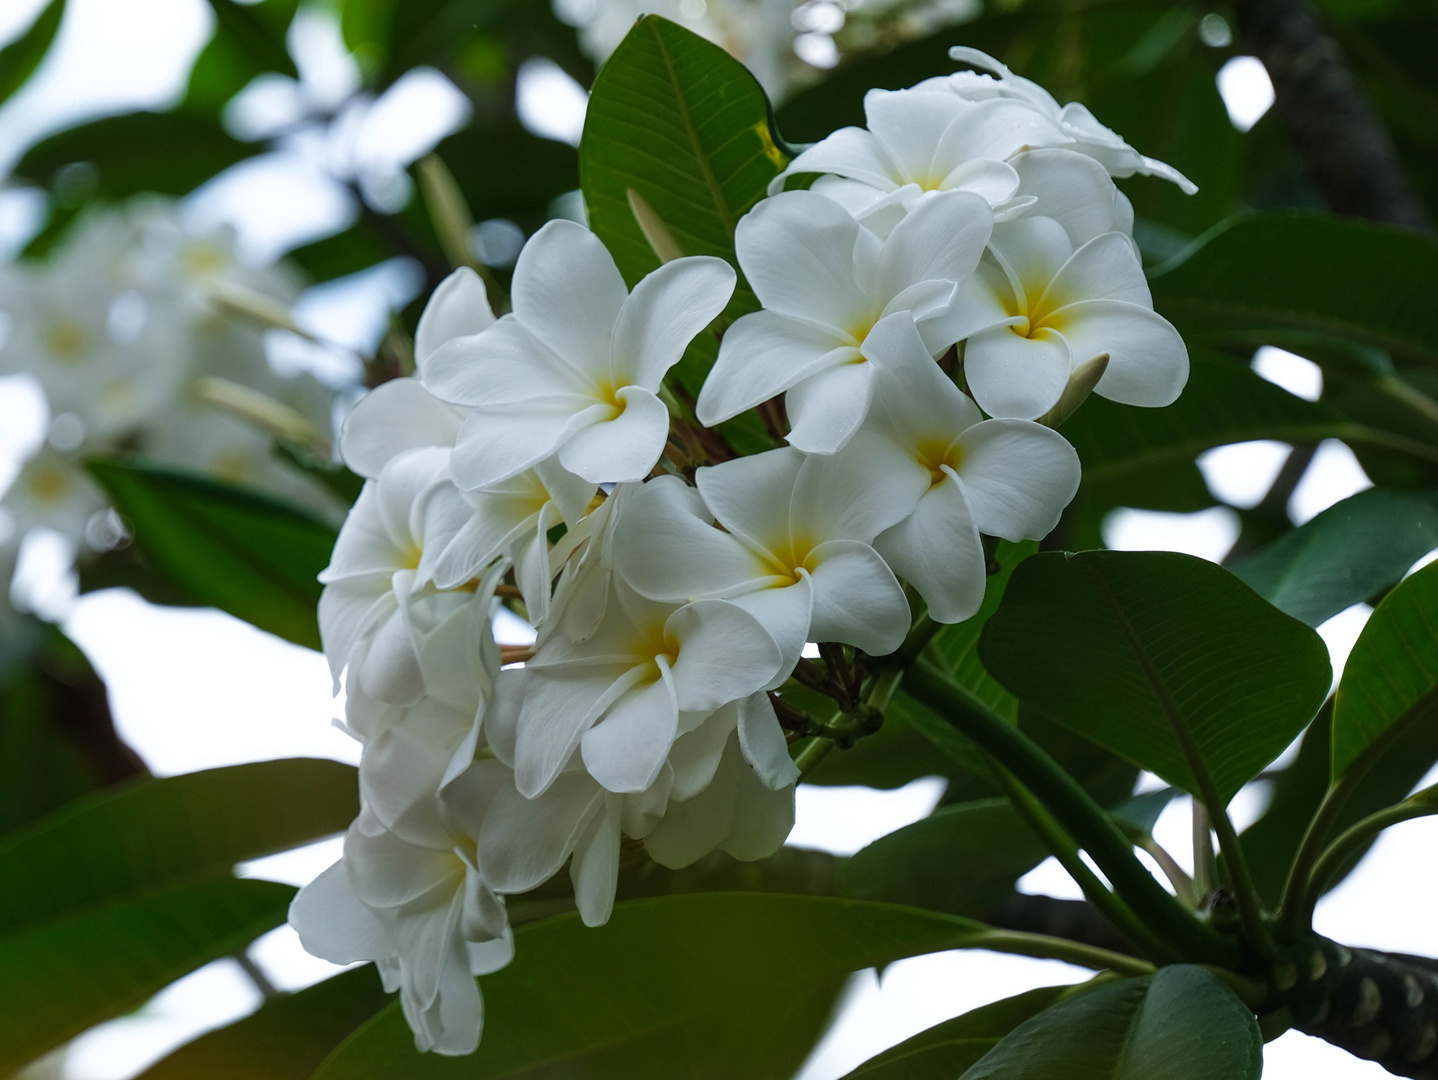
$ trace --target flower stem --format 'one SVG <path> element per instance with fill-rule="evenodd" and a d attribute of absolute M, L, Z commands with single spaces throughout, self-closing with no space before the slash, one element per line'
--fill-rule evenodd
<path fill-rule="evenodd" d="M 1055 959 L 1096 970 L 1109 970 L 1125 976 L 1140 976 L 1150 974 L 1156 970 L 1154 965 L 1144 960 L 1062 938 L 1016 931 L 991 930 L 967 943 L 964 947 L 981 949 L 1044 959 Z"/>

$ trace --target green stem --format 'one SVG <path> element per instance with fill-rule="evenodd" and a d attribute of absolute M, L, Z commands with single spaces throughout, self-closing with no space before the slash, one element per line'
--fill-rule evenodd
<path fill-rule="evenodd" d="M 1229 817 L 1221 805 L 1214 801 L 1208 805 L 1218 807 L 1216 812 L 1210 808 L 1210 816 L 1219 844 L 1219 850 L 1228 874 L 1250 944 L 1259 956 L 1271 956 L 1274 950 L 1272 938 L 1265 920 L 1262 904 L 1242 851 L 1241 843 Z M 1209 790 L 1216 801 L 1206 771 L 1200 775 L 1200 784 Z"/>
<path fill-rule="evenodd" d="M 1172 962 L 1176 955 L 1150 932 L 1121 899 L 1108 889 L 1082 859 L 1079 849 L 1064 829 L 1043 807 L 1034 796 L 1003 766 L 991 761 L 994 775 L 1015 806 L 1079 887 L 1090 904 L 1147 956 L 1155 961 Z"/>
<path fill-rule="evenodd" d="M 1340 811 L 1355 787 L 1363 769 L 1351 768 L 1341 779 L 1331 785 L 1304 835 L 1290 868 L 1279 910 L 1280 924 L 1291 930 L 1306 928 L 1304 899 L 1314 867 L 1318 860 L 1326 840 Z"/>
<path fill-rule="evenodd" d="M 1315 862 L 1307 883 L 1302 908 L 1305 923 L 1311 923 L 1314 909 L 1318 900 L 1345 863 L 1382 830 L 1405 821 L 1438 814 L 1438 785 L 1433 785 L 1414 794 L 1405 800 L 1362 819 L 1340 834 Z"/>
<path fill-rule="evenodd" d="M 818 765 L 834 748 L 834 743 L 831 739 L 819 738 L 812 738 L 793 758 L 794 762 L 800 773 L 800 782 L 807 778 Z"/>
<path fill-rule="evenodd" d="M 1055 959 L 1096 970 L 1108 970 L 1127 976 L 1139 976 L 1151 974 L 1156 970 L 1154 965 L 1144 960 L 1062 938 L 1023 932 L 991 929 L 960 946 L 1045 959 Z"/>
<path fill-rule="evenodd" d="M 1234 944 L 1200 922 L 1160 885 L 1133 853 L 1131 844 L 1077 781 L 1026 736 L 1008 724 L 928 662 L 920 661 L 911 668 L 906 677 L 907 691 L 936 711 L 1011 771 L 1065 826 L 1080 846 L 1087 851 L 1133 912 L 1163 941 L 1185 958 L 1228 966 L 1239 959 Z"/>

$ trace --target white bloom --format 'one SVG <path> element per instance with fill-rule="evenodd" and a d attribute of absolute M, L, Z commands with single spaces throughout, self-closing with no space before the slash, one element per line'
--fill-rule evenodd
<path fill-rule="evenodd" d="M 657 600 L 675 602 L 701 597 L 724 597 L 756 616 L 785 658 L 770 689 L 788 676 L 808 640 L 845 642 L 878 656 L 897 648 L 910 627 L 909 606 L 892 572 L 870 545 L 875 535 L 908 512 L 892 493 L 869 486 L 854 487 L 835 457 L 808 457 L 793 448 L 783 448 L 697 470 L 697 493 L 676 477 L 662 477 L 645 484 L 621 518 L 616 534 L 616 563 L 622 577 L 639 593 Z"/>
<path fill-rule="evenodd" d="M 1092 158 L 1069 149 L 1035 149 L 1018 153 L 1009 160 L 1019 178 L 1015 202 L 1026 202 L 1026 216 L 1044 216 L 1059 221 L 1074 246 L 1079 246 L 1104 233 L 1117 231 L 1131 237 L 1134 217 L 1132 204 L 1117 188 L 1103 166 Z"/>
<path fill-rule="evenodd" d="M 678 607 L 648 601 L 618 582 L 599 626 L 590 640 L 576 644 L 561 634 L 551 635 L 524 668 L 502 672 L 499 683 L 500 712 L 514 717 L 513 763 L 518 791 L 531 799 L 545 791 L 568 764 L 577 747 L 586 770 L 607 790 L 622 793 L 642 792 L 654 785 L 677 738 L 698 726 L 711 712 L 770 683 L 780 666 L 779 652 L 754 616 L 727 602 L 706 600 Z"/>
<path fill-rule="evenodd" d="M 34 527 L 51 528 L 74 540 L 82 539 L 91 516 L 108 505 L 105 496 L 88 475 L 79 459 L 58 452 L 46 444 L 27 460 L 3 498 L 3 506 L 14 516 L 16 530 L 22 532 Z"/>
<path fill-rule="evenodd" d="M 513 311 L 476 337 L 455 339 L 439 347 L 426 364 L 425 382 L 440 398 L 475 410 L 463 423 L 452 464 L 456 480 L 466 491 L 491 487 L 557 454 L 562 467 L 592 483 L 642 479 L 659 460 L 669 431 L 669 412 L 657 395 L 666 372 L 678 361 L 688 343 L 722 311 L 734 288 L 735 271 L 719 258 L 691 257 L 670 261 L 641 281 L 630 295 L 609 253 L 595 235 L 573 222 L 553 221 L 537 232 L 520 254 L 513 281 Z"/>
<path fill-rule="evenodd" d="M 869 331 L 881 318 L 898 311 L 909 311 L 935 353 L 994 321 L 992 308 L 971 309 L 958 286 L 971 277 L 992 229 L 992 214 L 984 200 L 968 192 L 950 191 L 923 200 L 881 241 L 834 201 L 811 192 L 785 192 L 761 202 L 739 222 L 735 247 L 744 273 L 765 309 L 742 317 L 726 331 L 717 360 L 698 397 L 697 416 L 707 426 L 726 420 L 786 390 L 791 445 L 810 453 L 832 453 L 843 445 L 868 413 L 874 375 L 863 345 Z"/>
<path fill-rule="evenodd" d="M 1077 489 L 1081 470 L 1076 452 L 1059 433 L 1026 420 L 983 419 L 976 405 L 934 365 L 910 320 L 900 314 L 884 321 L 874 330 L 875 347 L 887 353 L 874 412 L 863 430 L 835 460 L 842 461 L 855 487 L 870 486 L 909 511 L 875 539 L 874 546 L 895 572 L 909 581 L 927 601 L 932 618 L 943 623 L 959 622 L 975 613 L 982 601 L 987 580 L 980 532 L 1016 541 L 1047 536 Z"/>
<path fill-rule="evenodd" d="M 915 89 L 944 87 L 970 101 L 1005 100 L 1024 103 L 1037 115 L 1055 125 L 1065 138 L 1064 145 L 1095 158 L 1115 177 L 1127 177 L 1135 174 L 1156 176 L 1176 183 L 1187 195 L 1196 192 L 1198 187 L 1171 166 L 1141 155 L 1110 129 L 1099 123 L 1085 106 L 1076 102 L 1062 106 L 1039 84 L 1013 74 L 1003 63 L 976 49 L 956 45 L 949 54 L 952 59 L 995 74 L 996 78 L 968 71 L 922 81 Z M 1056 145 L 1051 142 L 1031 145 Z"/>
<path fill-rule="evenodd" d="M 965 345 L 965 377 L 976 402 L 991 415 L 1034 419 L 1046 413 L 1059 399 L 1075 366 L 1103 353 L 1109 354 L 1108 367 L 1096 387 L 1097 394 L 1125 404 L 1160 407 L 1174 402 L 1188 378 L 1188 356 L 1182 340 L 1171 324 L 1153 311 L 1150 291 L 1130 238 L 1119 232 L 1104 233 L 1075 249 L 1064 227 L 1049 217 L 1029 217 L 997 225 L 974 285 L 1008 316 L 1007 323 L 973 335 Z"/>

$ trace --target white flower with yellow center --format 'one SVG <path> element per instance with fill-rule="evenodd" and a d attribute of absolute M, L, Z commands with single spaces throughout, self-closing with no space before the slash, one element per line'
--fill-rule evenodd
<path fill-rule="evenodd" d="M 791 445 L 810 453 L 829 454 L 839 449 L 864 420 L 872 395 L 874 368 L 863 345 L 870 330 L 881 318 L 899 311 L 909 311 L 935 354 L 993 320 L 991 309 L 981 309 L 975 323 L 959 287 L 972 276 L 992 229 L 992 214 L 985 200 L 969 192 L 945 191 L 921 202 L 882 241 L 833 201 L 813 192 L 785 192 L 762 201 L 738 223 L 735 246 L 742 269 L 764 309 L 741 317 L 725 333 L 717 360 L 698 397 L 697 416 L 706 426 L 722 422 L 785 391 Z"/>
<path fill-rule="evenodd" d="M 1152 310 L 1151 294 L 1131 240 L 1119 231 L 1101 234 L 1076 249 L 1063 225 L 1049 217 L 1028 217 L 996 226 L 987 255 L 975 279 L 976 288 L 1005 318 L 1005 323 L 969 337 L 964 352 L 964 375 L 974 399 L 989 415 L 1033 419 L 1045 415 L 1059 400 L 1075 367 L 1105 353 L 1109 363 L 1094 392 L 1123 404 L 1157 407 L 1174 402 L 1188 379 L 1188 356 L 1182 339 L 1170 323 Z"/>
<path fill-rule="evenodd" d="M 476 336 L 458 338 L 441 345 L 427 360 L 423 374 L 426 386 L 442 399 L 474 410 L 462 424 L 452 463 L 456 483 L 468 491 L 496 485 L 556 455 L 565 469 L 593 483 L 643 479 L 659 460 L 669 433 L 669 413 L 658 395 L 664 377 L 693 338 L 720 314 L 732 293 L 737 275 L 725 261 L 710 257 L 679 258 L 660 267 L 629 292 L 611 256 L 596 236 L 573 221 L 552 221 L 529 239 L 516 264 L 512 293 L 513 311 Z"/>

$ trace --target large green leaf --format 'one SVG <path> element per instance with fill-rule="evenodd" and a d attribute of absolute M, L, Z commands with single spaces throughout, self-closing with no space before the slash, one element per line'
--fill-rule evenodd
<path fill-rule="evenodd" d="M 1335 780 L 1354 768 L 1365 768 L 1409 728 L 1430 722 L 1438 705 L 1438 562 L 1423 568 L 1401 583 L 1377 606 L 1350 654 L 1335 697 L 1332 744 L 1332 774 Z"/>
<path fill-rule="evenodd" d="M 297 993 L 276 996 L 254 1014 L 185 1045 L 146 1071 L 139 1080 L 307 1080 L 324 1059 L 346 1038 L 388 1004 L 389 999 L 373 965 L 367 965 L 326 980 Z"/>
<path fill-rule="evenodd" d="M 23 34 L 0 50 L 0 104 L 8 99 L 29 79 L 48 51 L 58 29 L 65 10 L 65 0 L 51 0 Z"/>
<path fill-rule="evenodd" d="M 952 1080 L 980 1059 L 1017 1025 L 1036 1015 L 1073 990 L 1070 986 L 1040 988 L 998 1001 L 932 1027 L 867 1060 L 842 1080 Z"/>
<path fill-rule="evenodd" d="M 283 638 L 313 648 L 321 647 L 316 612 L 321 587 L 315 578 L 327 566 L 336 535 L 330 526 L 304 512 L 267 497 L 190 474 L 134 463 L 92 462 L 91 469 L 133 531 L 137 544 L 152 563 L 198 602 L 213 605 Z"/>
<path fill-rule="evenodd" d="M 1224 985 L 1202 968 L 1181 965 L 1163 968 L 1154 975 L 1127 979 L 1097 988 L 1046 1010 L 1020 1025 L 963 1075 L 961 1080 L 1169 1080 L 1257 1080 L 1262 1071 L 1262 1039 L 1254 1014 Z"/>
<path fill-rule="evenodd" d="M 1226 331 L 1240 327 L 1302 330 L 1363 342 L 1431 363 L 1438 363 L 1438 241 L 1418 232 L 1314 213 L 1295 211 L 1242 217 L 1215 228 L 1175 263 L 1162 268 L 1151 281 L 1156 309 L 1185 329 Z"/>
<path fill-rule="evenodd" d="M 886 901 L 969 916 L 980 916 L 1010 893 L 1016 880 L 1047 857 L 1049 851 L 1007 799 L 985 799 L 942 808 L 930 816 L 878 839 L 840 865 L 837 882 L 841 893 L 859 899 Z"/>
<path fill-rule="evenodd" d="M 205 963 L 233 953 L 283 921 L 295 890 L 283 884 L 221 877 L 108 904 L 74 917 L 58 918 L 17 933 L 0 934 L 0 1035 L 0 1071 L 8 1073 L 94 1024 L 136 1008 L 163 987 Z"/>
<path fill-rule="evenodd" d="M 589 1080 L 661 1078 L 787 1080 L 803 1060 L 816 1033 L 811 1002 L 816 999 L 827 1010 L 829 993 L 848 972 L 922 953 L 963 947 L 983 937 L 980 925 L 951 916 L 886 905 L 828 898 L 733 893 L 692 895 L 619 903 L 608 925 L 591 930 L 572 915 L 520 928 L 515 934 L 516 960 L 508 968 L 480 980 L 486 1008 L 485 1032 L 473 1059 L 415 1058 L 412 1035 L 394 1004 L 343 1045 L 315 1075 L 324 1080 L 407 1077 L 524 1078 L 582 1076 Z M 786 1032 L 797 1024 L 806 1036 L 797 1043 Z"/>
<path fill-rule="evenodd" d="M 223 106 L 255 77 L 270 71 L 293 78 L 298 74 L 286 46 L 287 31 L 297 5 L 297 0 L 261 0 L 257 3 L 241 3 L 236 0 L 208 0 L 215 17 L 215 33 L 197 58 L 191 72 L 182 109 L 187 112 L 219 118 Z"/>
<path fill-rule="evenodd" d="M 735 262 L 733 238 L 738 219 L 765 194 L 766 186 L 788 161 L 771 132 L 768 101 L 753 75 L 720 47 L 665 19 L 650 15 L 641 19 L 604 65 L 593 84 L 580 151 L 580 175 L 591 227 L 609 248 L 630 286 L 660 263 L 637 224 L 627 194 L 632 189 L 649 204 L 685 254 L 717 256 Z M 742 281 L 727 312 L 731 318 L 758 306 Z"/>
<path fill-rule="evenodd" d="M 1418 558 L 1438 547 L 1438 493 L 1374 488 L 1345 499 L 1232 568 L 1236 574 L 1277 607 L 1313 627 L 1356 603 L 1372 599 L 1399 580 Z"/>
<path fill-rule="evenodd" d="M 1223 804 L 1283 750 L 1311 720 L 1328 693 L 1330 670 L 1326 648 L 1315 632 L 1270 605 L 1225 569 L 1200 559 L 1176 553 L 1099 551 L 1076 554 L 1045 553 L 1025 561 L 1014 574 L 1001 606 L 985 627 L 979 651 L 988 669 L 1020 699 L 1174 785 L 1207 798 L 1207 785 Z"/>

